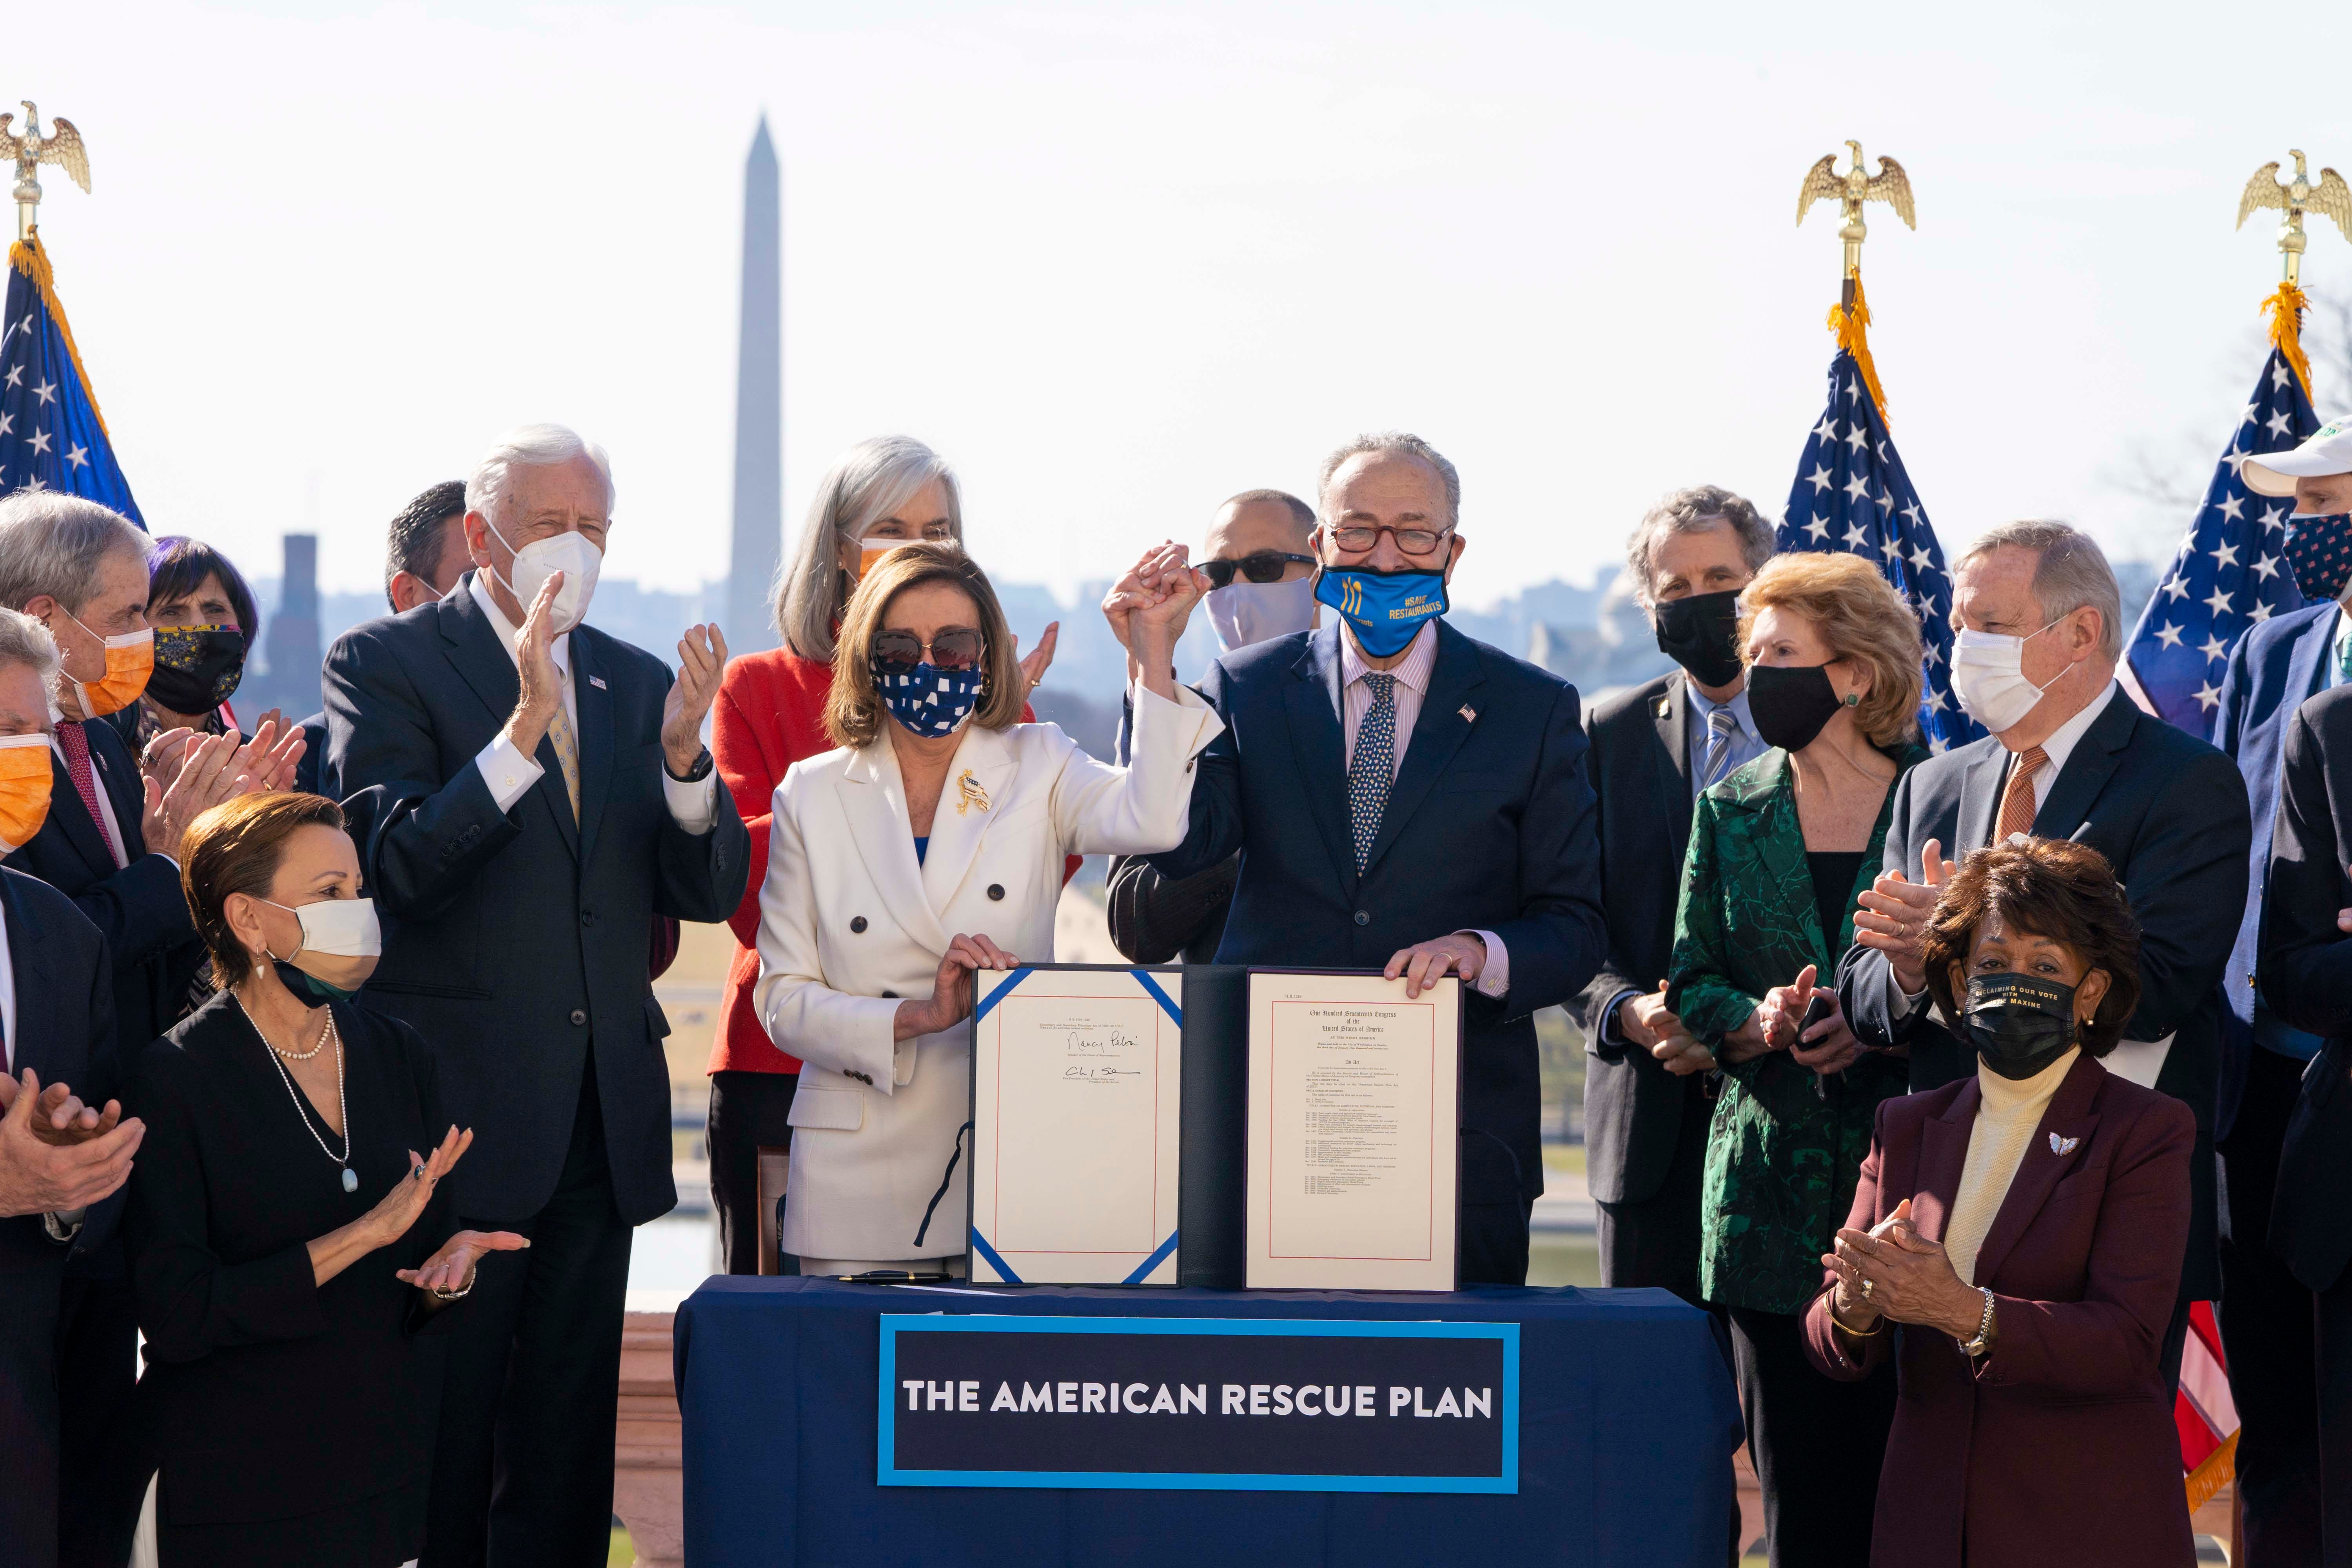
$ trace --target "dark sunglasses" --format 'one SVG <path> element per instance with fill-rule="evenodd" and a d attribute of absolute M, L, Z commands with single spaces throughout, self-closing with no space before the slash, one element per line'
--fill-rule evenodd
<path fill-rule="evenodd" d="M 982 632 L 971 628 L 954 627 L 939 630 L 927 643 L 906 630 L 883 630 L 874 635 L 871 656 L 877 663 L 911 670 L 928 657 L 934 667 L 942 670 L 965 671 L 980 668 L 987 647 Z"/>
<path fill-rule="evenodd" d="M 1255 552 L 1239 559 L 1213 559 L 1200 563 L 1200 569 L 1208 578 L 1213 588 L 1223 588 L 1231 584 L 1237 573 L 1250 583 L 1262 584 L 1280 582 L 1289 563 L 1315 564 L 1315 556 L 1299 553 L 1268 550 Z"/>

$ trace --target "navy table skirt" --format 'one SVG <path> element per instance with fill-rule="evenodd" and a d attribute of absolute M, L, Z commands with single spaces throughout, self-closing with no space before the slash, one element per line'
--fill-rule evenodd
<path fill-rule="evenodd" d="M 1455 1563 L 1718 1567 L 1725 1562 L 1739 1420 L 1732 1382 L 1707 1317 L 1661 1290 L 1478 1288 L 1450 1295 L 1026 1288 L 982 1295 L 845 1284 L 819 1279 L 714 1277 L 677 1313 L 674 1364 L 683 1415 L 687 1557 L 693 1568 L 899 1563 L 1045 1565 L 1259 1563 L 1305 1568 Z M 939 1311 L 1053 1315 L 1517 1322 L 1520 1327 L 1519 1491 L 1515 1495 L 879 1487 L 877 1483 L 879 1315 Z"/>

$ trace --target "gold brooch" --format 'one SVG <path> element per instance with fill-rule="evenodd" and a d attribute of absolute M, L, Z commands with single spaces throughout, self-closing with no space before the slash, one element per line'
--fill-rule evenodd
<path fill-rule="evenodd" d="M 967 769 L 958 777 L 957 784 L 961 796 L 956 807 L 959 816 L 966 815 L 969 807 L 976 805 L 982 811 L 988 811 L 991 803 L 985 791 L 974 777 L 971 770 Z"/>

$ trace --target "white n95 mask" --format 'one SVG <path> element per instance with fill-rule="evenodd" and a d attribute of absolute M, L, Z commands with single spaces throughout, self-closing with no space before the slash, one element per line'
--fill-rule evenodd
<path fill-rule="evenodd" d="M 543 584 L 557 570 L 565 574 L 563 583 L 550 608 L 555 635 L 565 634 L 582 622 L 593 593 L 601 567 L 602 551 L 581 532 L 571 531 L 534 541 L 514 552 L 512 579 L 505 584 L 526 615 Z M 512 550 L 512 543 L 493 526 L 491 531 Z"/>
<path fill-rule="evenodd" d="M 1204 600 L 1213 629 L 1223 652 L 1231 653 L 1255 643 L 1307 630 L 1312 626 L 1316 611 L 1312 574 L 1294 581 L 1261 584 L 1237 579 L 1208 593 Z"/>
<path fill-rule="evenodd" d="M 2059 623 L 2053 621 L 2028 637 L 1961 629 L 1957 632 L 1951 657 L 1951 686 L 1963 710 L 1991 732 L 2000 733 L 2021 722 L 2049 688 L 2036 686 L 2021 672 L 2023 644 Z"/>

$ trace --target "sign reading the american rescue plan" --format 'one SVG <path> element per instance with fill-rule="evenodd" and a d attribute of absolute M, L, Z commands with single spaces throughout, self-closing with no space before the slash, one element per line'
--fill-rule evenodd
<path fill-rule="evenodd" d="M 1518 1325 L 1500 1323 L 960 1315 L 881 1316 L 877 1482 L 883 1485 L 1515 1493 L 1517 1489 Z"/>

